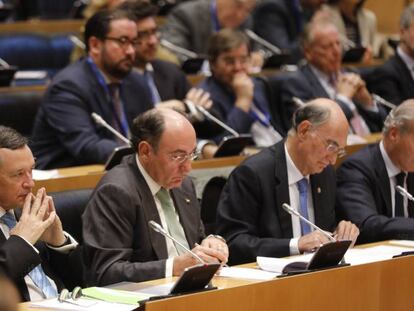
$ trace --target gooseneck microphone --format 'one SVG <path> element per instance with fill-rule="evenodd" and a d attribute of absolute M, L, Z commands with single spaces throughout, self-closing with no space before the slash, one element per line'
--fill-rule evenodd
<path fill-rule="evenodd" d="M 100 115 L 94 112 L 92 112 L 91 115 L 96 124 L 103 126 L 128 145 L 130 144 L 130 141 L 124 136 L 107 123 Z"/>
<path fill-rule="evenodd" d="M 395 188 L 402 196 L 407 198 L 408 200 L 413 201 L 414 201 L 414 199 L 413 195 L 412 195 L 404 188 L 398 185 Z"/>
<path fill-rule="evenodd" d="M 246 29 L 244 30 L 246 34 L 250 39 L 267 49 L 270 53 L 270 54 L 274 54 L 278 55 L 282 54 L 282 53 L 281 49 L 273 44 L 262 38 L 252 31 L 248 29 Z M 268 57 L 272 55 L 267 55 Z"/>
<path fill-rule="evenodd" d="M 224 129 L 229 132 L 234 136 L 236 137 L 240 136 L 240 134 L 220 120 L 214 116 L 203 107 L 198 105 L 194 105 L 197 110 L 199 111 L 206 117 Z"/>
<path fill-rule="evenodd" d="M 337 240 L 328 233 L 304 217 L 297 211 L 292 208 L 289 204 L 285 203 L 283 203 L 282 206 L 285 211 L 292 215 L 299 217 L 299 218 L 324 235 L 332 242 L 337 242 Z"/>
<path fill-rule="evenodd" d="M 386 100 L 380 96 L 376 94 L 372 93 L 371 95 L 374 100 L 378 103 L 379 103 L 388 108 L 393 109 L 397 106 L 396 105 Z"/>
<path fill-rule="evenodd" d="M 181 243 L 173 237 L 160 225 L 154 221 L 152 220 L 151 219 L 148 223 L 150 226 L 154 231 L 159 233 L 173 241 L 176 245 L 178 245 L 184 249 L 184 250 L 201 263 L 201 264 L 206 265 L 206 262 L 199 257 L 198 255 L 188 248 Z"/>
<path fill-rule="evenodd" d="M 301 99 L 297 97 L 293 96 L 292 98 L 292 102 L 298 107 L 302 107 L 303 106 L 307 104 Z"/>
<path fill-rule="evenodd" d="M 198 58 L 199 56 L 198 54 L 194 52 L 181 47 L 165 39 L 161 39 L 160 42 L 161 46 L 162 46 L 177 54 L 178 54 L 185 58 L 185 60 L 188 59 Z"/>

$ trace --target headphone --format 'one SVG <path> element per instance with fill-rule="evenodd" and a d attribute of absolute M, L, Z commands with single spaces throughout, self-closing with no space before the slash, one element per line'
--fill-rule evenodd
<path fill-rule="evenodd" d="M 68 300 L 71 299 L 75 301 L 82 297 L 82 288 L 79 286 L 78 286 L 74 288 L 72 292 L 69 292 L 68 288 L 67 290 L 66 288 L 61 291 L 58 296 L 58 301 L 62 303 L 65 302 L 72 303 L 72 302 Z"/>

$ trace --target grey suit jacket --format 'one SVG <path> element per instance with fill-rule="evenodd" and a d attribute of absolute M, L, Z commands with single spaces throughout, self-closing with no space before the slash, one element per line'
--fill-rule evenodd
<path fill-rule="evenodd" d="M 354 154 L 345 160 L 337 171 L 337 211 L 340 216 L 355 223 L 360 228 L 360 234 L 358 238 L 358 243 L 365 243 L 391 239 L 414 239 L 414 207 L 414 203 L 410 201 L 408 207 L 410 218 L 392 217 L 392 206 L 390 184 L 385 164 L 380 151 L 379 144 L 369 146 Z M 412 194 L 414 190 L 414 174 L 409 173 L 407 179 L 408 189 Z"/>
<path fill-rule="evenodd" d="M 168 256 L 165 238 L 151 229 L 148 224 L 151 219 L 160 224 L 160 218 L 152 195 L 149 188 L 136 163 L 135 154 L 124 158 L 123 162 L 108 172 L 99 183 L 83 215 L 84 255 L 89 272 L 86 277 L 91 285 L 106 285 L 123 281 L 138 282 L 165 277 L 165 264 Z M 201 222 L 199 205 L 192 182 L 186 178 L 181 187 L 172 190 L 171 194 L 190 247 L 204 238 L 204 228 Z"/>
<path fill-rule="evenodd" d="M 217 230 L 219 234 L 226 238 L 230 252 L 229 263 L 234 264 L 256 261 L 256 256 L 283 257 L 290 255 L 289 244 L 290 240 L 293 236 L 291 221 L 291 216 L 282 207 L 282 203 L 290 203 L 287 172 L 286 158 L 284 150 L 284 140 L 273 146 L 262 151 L 246 160 L 232 172 L 220 198 L 217 214 Z M 311 185 L 316 224 L 326 230 L 333 230 L 336 224 L 334 207 L 335 197 L 335 177 L 333 168 L 329 166 L 322 173 L 309 176 Z"/>

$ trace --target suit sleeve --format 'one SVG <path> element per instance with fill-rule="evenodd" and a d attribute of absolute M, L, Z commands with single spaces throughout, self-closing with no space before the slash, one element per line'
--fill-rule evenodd
<path fill-rule="evenodd" d="M 361 232 L 358 241 L 362 243 L 382 240 L 395 239 L 414 239 L 414 219 L 410 218 L 389 217 L 378 211 L 382 204 L 375 199 L 381 197 L 380 189 L 377 185 L 378 181 L 373 171 L 354 158 L 353 161 L 347 161 L 338 169 L 337 176 L 337 180 L 338 186 L 337 191 L 336 202 L 338 214 L 344 218 L 356 224 L 359 228 Z"/>
<path fill-rule="evenodd" d="M 143 213 L 136 213 L 143 207 L 136 196 L 131 196 L 128 191 L 114 184 L 106 184 L 97 189 L 83 216 L 83 229 L 87 262 L 89 277 L 93 284 L 102 286 L 124 281 L 136 282 L 164 277 L 166 260 L 160 260 L 140 262 L 133 258 L 154 258 L 151 247 L 147 247 L 143 245 L 151 245 L 146 227 L 142 228 L 147 222 L 139 219 Z M 139 240 L 141 245 L 134 245 L 134 240 Z"/>
<path fill-rule="evenodd" d="M 240 166 L 232 174 L 222 192 L 219 203 L 217 214 L 217 222 L 218 234 L 222 235 L 227 241 L 230 251 L 230 264 L 252 262 L 256 260 L 256 256 L 262 256 L 277 257 L 290 256 L 289 243 L 290 239 L 267 237 L 261 234 L 260 222 L 263 212 L 262 208 L 263 202 L 262 185 L 256 173 L 250 168 L 246 166 Z"/>

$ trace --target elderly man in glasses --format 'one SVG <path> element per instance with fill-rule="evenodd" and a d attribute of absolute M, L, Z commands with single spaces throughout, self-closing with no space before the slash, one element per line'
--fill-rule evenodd
<path fill-rule="evenodd" d="M 257 256 L 282 257 L 311 251 L 330 241 L 320 231 L 315 231 L 305 222 L 283 210 L 282 204 L 287 203 L 303 216 L 324 230 L 331 232 L 335 239 L 349 239 L 355 242 L 359 232 L 358 228 L 350 222 L 341 221 L 336 227 L 335 208 L 335 177 L 333 165 L 339 155 L 343 155 L 349 128 L 347 120 L 340 107 L 333 100 L 319 98 L 312 101 L 297 110 L 294 115 L 291 128 L 286 139 L 270 147 L 251 157 L 234 170 L 222 192 L 218 208 L 217 223 L 217 231 L 227 239 L 230 251 L 230 263 L 235 264 L 255 261 Z"/>
<path fill-rule="evenodd" d="M 227 262 L 228 250 L 224 239 L 219 236 L 211 236 L 205 237 L 198 203 L 193 184 L 187 176 L 191 169 L 191 161 L 195 158 L 196 140 L 195 131 L 187 119 L 177 112 L 164 108 L 157 108 L 144 113 L 135 119 L 131 129 L 132 133 L 131 143 L 137 154 L 125 157 L 122 163 L 107 173 L 98 185 L 83 215 L 83 231 L 85 243 L 85 258 L 89 259 L 88 265 L 90 273 L 87 277 L 92 284 L 104 285 L 125 281 L 135 282 L 180 275 L 185 268 L 200 263 L 182 248 L 151 229 L 148 222 L 152 220 L 158 223 L 176 239 L 194 252 L 206 262 Z"/>

